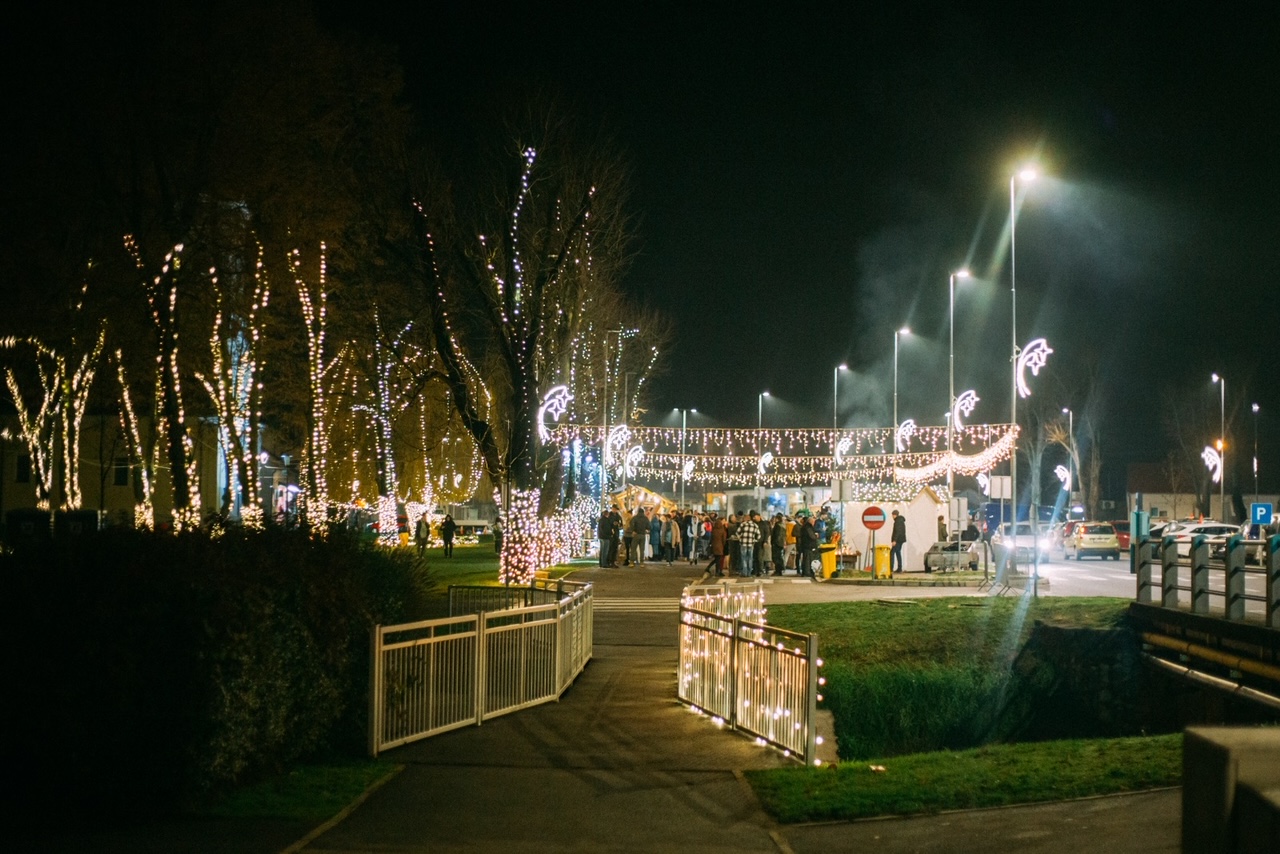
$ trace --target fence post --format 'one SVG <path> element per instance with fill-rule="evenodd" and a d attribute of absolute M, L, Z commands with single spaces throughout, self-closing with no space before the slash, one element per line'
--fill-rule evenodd
<path fill-rule="evenodd" d="M 1137 547 L 1136 592 L 1135 597 L 1137 601 L 1149 603 L 1154 601 L 1154 595 L 1152 581 L 1152 565 L 1154 561 L 1155 543 L 1149 539 L 1144 537 Z"/>
<path fill-rule="evenodd" d="M 734 616 L 732 623 L 729 670 L 730 675 L 729 696 L 730 717 L 728 723 L 732 727 L 736 728 L 738 707 L 737 703 L 739 674 L 738 669 L 739 648 L 741 631 L 741 620 Z"/>
<path fill-rule="evenodd" d="M 1191 560 L 1191 609 L 1193 613 L 1202 614 L 1209 614 L 1209 549 L 1206 537 L 1202 534 L 1192 538 L 1190 554 Z"/>
<path fill-rule="evenodd" d="M 370 673 L 368 750 L 371 757 L 376 758 L 379 754 L 382 726 L 382 714 L 384 709 L 381 666 L 381 626 L 375 623 L 370 632 Z"/>
<path fill-rule="evenodd" d="M 1245 616 L 1245 563 L 1246 551 L 1242 537 L 1238 534 L 1230 537 L 1226 543 L 1225 563 L 1226 569 L 1226 581 L 1225 585 L 1226 601 L 1225 615 L 1228 620 L 1243 620 Z"/>
<path fill-rule="evenodd" d="M 1267 539 L 1266 573 L 1266 624 L 1273 628 L 1280 628 L 1280 534 Z"/>
<path fill-rule="evenodd" d="M 486 671 L 487 662 L 485 625 L 486 627 L 486 612 L 480 611 L 476 616 L 476 660 L 475 664 L 476 682 L 475 690 L 476 706 L 475 724 L 482 725 L 486 703 L 487 676 Z"/>
<path fill-rule="evenodd" d="M 1161 562 L 1162 566 L 1161 591 L 1161 607 L 1176 608 L 1178 603 L 1178 558 L 1176 542 L 1173 537 L 1169 536 L 1163 539 L 1161 546 Z"/>
<path fill-rule="evenodd" d="M 808 681 L 806 719 L 806 752 L 805 765 L 813 765 L 816 758 L 818 673 L 818 635 L 810 632 L 808 646 Z"/>

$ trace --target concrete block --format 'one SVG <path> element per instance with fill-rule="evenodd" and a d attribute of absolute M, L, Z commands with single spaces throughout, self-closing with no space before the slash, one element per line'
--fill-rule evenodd
<path fill-rule="evenodd" d="M 1240 851 L 1238 840 L 1254 837 L 1248 828 L 1241 828 L 1237 808 L 1237 794 L 1239 786 L 1246 785 L 1260 791 L 1280 785 L 1280 728 L 1244 727 L 1190 727 L 1184 735 L 1182 834 L 1183 851 L 1192 854 L 1215 854 Z M 1250 820 L 1258 811 L 1251 809 L 1245 817 Z"/>

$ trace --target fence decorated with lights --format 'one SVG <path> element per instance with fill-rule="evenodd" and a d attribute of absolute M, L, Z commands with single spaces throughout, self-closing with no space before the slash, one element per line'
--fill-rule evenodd
<path fill-rule="evenodd" d="M 371 648 L 369 751 L 372 756 L 394 747 L 559 698 L 585 666 L 592 653 L 593 615 L 593 586 L 559 581 L 541 582 L 516 595 L 511 589 L 503 600 L 486 599 L 480 589 L 450 588 L 451 607 L 496 604 L 500 609 L 372 629 Z M 548 598 L 547 603 L 507 607 L 500 606 Z"/>
<path fill-rule="evenodd" d="M 764 623 L 763 591 L 758 583 L 739 591 L 733 586 L 688 588 L 681 606 L 678 699 L 699 712 L 709 714 L 717 724 L 725 724 L 755 738 L 759 744 L 771 744 L 806 764 L 817 764 L 816 704 L 821 698 L 817 636 L 771 627 Z"/>

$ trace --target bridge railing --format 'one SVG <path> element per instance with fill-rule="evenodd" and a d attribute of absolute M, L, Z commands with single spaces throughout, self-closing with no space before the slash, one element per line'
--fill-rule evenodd
<path fill-rule="evenodd" d="M 1217 615 L 1233 621 L 1258 620 L 1273 628 L 1280 628 L 1280 535 L 1264 540 L 1248 540 L 1238 535 L 1227 538 L 1221 559 L 1212 556 L 1209 539 L 1201 535 L 1192 539 L 1187 556 L 1180 556 L 1176 539 L 1170 536 L 1162 540 L 1142 539 L 1137 548 L 1136 563 L 1136 600 L 1169 608 L 1188 608 L 1192 613 Z M 1251 566 L 1248 558 L 1251 553 L 1260 557 L 1260 566 Z"/>

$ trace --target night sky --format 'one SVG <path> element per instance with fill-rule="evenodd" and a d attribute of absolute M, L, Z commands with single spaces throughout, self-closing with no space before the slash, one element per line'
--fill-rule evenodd
<path fill-rule="evenodd" d="M 675 319 L 676 338 L 654 385 L 646 421 L 659 424 L 676 407 L 698 408 L 697 424 L 754 426 L 759 392 L 767 389 L 766 426 L 829 426 L 833 369 L 841 362 L 840 421 L 847 427 L 890 424 L 893 330 L 908 325 L 899 358 L 899 417 L 940 425 L 947 406 L 947 275 L 965 265 L 978 277 L 957 290 L 955 382 L 981 396 L 974 422 L 1007 422 L 1009 409 L 1008 177 L 1034 156 L 1046 176 L 1028 187 L 1017 229 L 1018 339 L 1046 336 L 1055 350 L 1034 388 L 1080 411 L 1091 394 L 1101 401 L 1105 492 L 1119 499 L 1127 462 L 1160 459 L 1167 448 L 1158 409 L 1165 388 L 1217 407 L 1214 370 L 1228 377 L 1228 417 L 1240 442 L 1252 440 L 1251 402 L 1260 403 L 1263 489 L 1280 490 L 1280 387 L 1274 380 L 1280 296 L 1280 137 L 1277 88 L 1280 11 L 1264 3 L 1215 12 L 1182 10 L 1169 4 L 1029 7 L 908 4 L 752 5 L 620 4 L 422 4 L 413 12 L 328 0 L 317 5 L 325 25 L 385 43 L 405 68 L 406 94 L 430 137 L 458 149 L 477 145 L 495 111 L 531 95 L 552 96 L 611 133 L 629 160 L 635 233 L 625 290 Z M 20 72 L 23 52 L 40 51 L 41 33 L 15 25 L 5 36 L 9 69 Z"/>
<path fill-rule="evenodd" d="M 413 101 L 429 116 L 460 126 L 512 91 L 553 91 L 612 130 L 631 159 L 637 231 L 627 290 L 677 319 L 677 338 L 646 419 L 654 424 L 674 407 L 695 407 L 712 423 L 754 426 L 759 392 L 767 389 L 766 425 L 825 426 L 831 422 L 833 368 L 847 361 L 839 397 L 843 425 L 886 425 L 891 422 L 893 330 L 905 324 L 916 334 L 902 340 L 899 358 L 899 417 L 940 424 L 947 405 L 948 272 L 967 264 L 979 279 L 959 288 L 956 304 L 956 391 L 974 387 L 982 399 L 973 418 L 1008 420 L 1010 321 L 1007 239 L 1009 175 L 1034 156 L 1047 176 L 1028 188 L 1017 229 L 1018 338 L 1047 337 L 1055 351 L 1035 388 L 1080 409 L 1084 393 L 1103 396 L 1104 489 L 1118 499 L 1127 461 L 1160 459 L 1166 446 L 1157 408 L 1164 387 L 1218 402 L 1211 372 L 1224 374 L 1237 434 L 1252 440 L 1251 401 L 1260 402 L 1264 483 L 1270 445 L 1280 471 L 1280 393 L 1274 380 L 1280 278 L 1277 59 L 1280 54 L 1280 13 L 1265 5 L 1209 16 L 1167 5 L 1025 9 L 886 4 L 868 8 L 782 6 L 750 11 L 742 5 L 692 11 L 678 6 L 595 4 L 575 12 L 468 10 L 423 13 L 416 21 L 348 13 L 344 19 L 397 42 Z M 1091 363 L 1102 380 L 1092 389 L 1078 386 Z"/>

